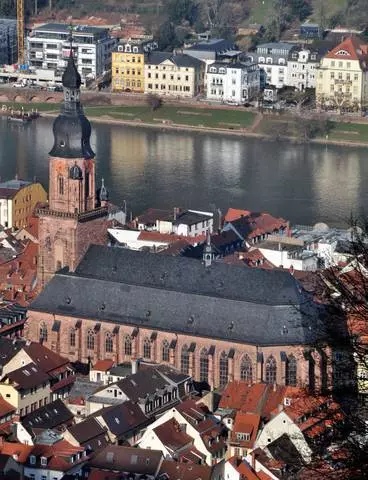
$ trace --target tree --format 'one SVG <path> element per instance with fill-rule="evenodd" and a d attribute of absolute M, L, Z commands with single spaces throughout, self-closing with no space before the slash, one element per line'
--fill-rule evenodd
<path fill-rule="evenodd" d="M 161 98 L 157 95 L 153 94 L 149 94 L 146 99 L 147 101 L 147 103 L 150 107 L 152 111 L 155 111 L 162 107 L 162 103 L 163 103 Z"/>
<path fill-rule="evenodd" d="M 155 40 L 157 41 L 159 50 L 165 51 L 168 50 L 172 50 L 177 44 L 177 40 L 175 32 L 175 27 L 171 22 L 167 21 L 160 26 L 158 31 L 155 36 Z"/>
<path fill-rule="evenodd" d="M 168 0 L 167 9 L 169 21 L 176 25 L 182 25 L 183 21 L 187 21 L 190 25 L 194 24 L 197 18 L 198 14 L 198 5 L 192 0 Z"/>

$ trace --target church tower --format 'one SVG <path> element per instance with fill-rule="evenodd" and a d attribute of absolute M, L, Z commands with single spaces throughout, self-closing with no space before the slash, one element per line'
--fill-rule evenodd
<path fill-rule="evenodd" d="M 66 68 L 62 78 L 64 101 L 59 115 L 55 120 L 53 126 L 54 144 L 49 155 L 49 203 L 47 208 L 38 209 L 40 251 L 38 267 L 38 280 L 42 286 L 61 268 L 67 266 L 73 271 L 90 244 L 105 244 L 107 232 L 107 202 L 101 203 L 96 198 L 95 175 L 95 155 L 90 144 L 91 126 L 84 114 L 80 99 L 81 78 L 74 62 L 72 48 L 70 48 L 70 54 Z M 97 209 L 96 204 L 100 205 Z"/>

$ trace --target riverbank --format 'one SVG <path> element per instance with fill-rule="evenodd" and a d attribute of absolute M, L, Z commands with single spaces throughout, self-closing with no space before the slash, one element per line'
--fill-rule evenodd
<path fill-rule="evenodd" d="M 161 131 L 168 130 L 259 138 L 265 141 L 283 141 L 300 144 L 307 143 L 361 147 L 368 147 L 368 124 L 363 118 L 353 122 L 344 118 L 338 121 L 334 119 L 329 122 L 328 135 L 323 134 L 307 140 L 297 134 L 299 117 L 283 114 L 263 114 L 252 111 L 248 111 L 240 107 L 236 109 L 229 109 L 217 108 L 212 106 L 207 108 L 182 105 L 165 105 L 159 109 L 154 111 L 147 106 L 95 106 L 91 105 L 85 107 L 85 113 L 91 121 L 95 122 L 118 125 L 128 125 L 134 127 L 154 128 Z M 32 104 L 32 108 L 36 109 L 41 112 L 43 117 L 56 117 L 59 113 L 58 105 L 47 104 Z M 11 104 L 13 108 L 20 108 L 20 104 Z M 310 122 L 317 121 L 311 118 Z"/>

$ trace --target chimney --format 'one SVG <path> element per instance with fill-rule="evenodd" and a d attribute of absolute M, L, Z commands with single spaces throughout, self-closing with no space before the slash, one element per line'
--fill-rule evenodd
<path fill-rule="evenodd" d="M 174 208 L 174 221 L 176 221 L 177 217 L 177 210 L 175 206 Z"/>
<path fill-rule="evenodd" d="M 275 382 L 273 385 L 273 392 L 276 392 L 277 386 Z"/>

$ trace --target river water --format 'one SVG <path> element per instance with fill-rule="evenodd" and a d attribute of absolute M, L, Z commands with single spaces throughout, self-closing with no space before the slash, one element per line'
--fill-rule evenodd
<path fill-rule="evenodd" d="M 362 148 L 318 145 L 295 145 L 283 142 L 266 141 L 250 138 L 168 131 L 95 123 L 93 127 L 92 144 L 96 154 L 98 181 L 103 176 L 113 202 L 119 204 L 127 202 L 128 210 L 136 214 L 149 207 L 166 208 L 177 206 L 198 209 L 208 209 L 212 204 L 225 211 L 229 206 L 257 211 L 267 211 L 300 224 L 312 224 L 322 221 L 330 225 L 341 226 L 348 222 L 351 213 L 359 214 L 368 208 L 368 148 Z M 7 123 L 6 118 L 0 118 L 0 175 L 3 180 L 11 178 L 17 173 L 20 178 L 31 179 L 35 177 L 48 187 L 48 153 L 53 143 L 51 120 L 42 118 L 26 126 Z"/>

